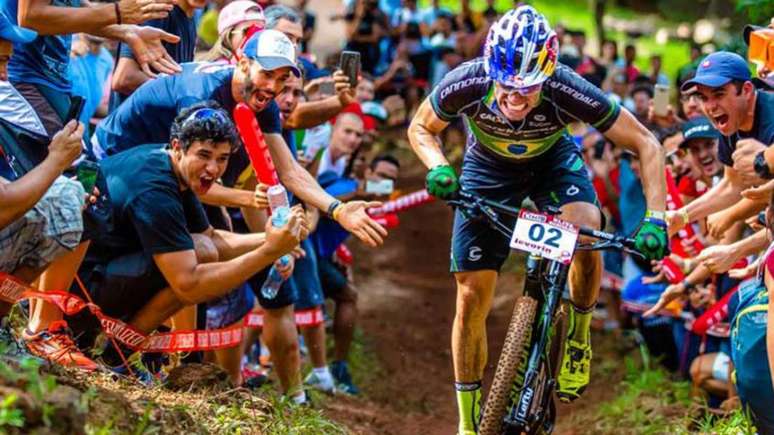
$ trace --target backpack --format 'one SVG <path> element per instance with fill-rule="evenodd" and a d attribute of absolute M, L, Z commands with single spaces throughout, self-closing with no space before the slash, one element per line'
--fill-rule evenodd
<path fill-rule="evenodd" d="M 753 278 L 740 284 L 738 294 L 738 304 L 731 320 L 731 357 L 734 365 L 736 387 L 742 403 L 750 408 L 753 414 L 755 424 L 761 434 L 774 434 L 774 389 L 770 372 L 766 344 L 766 335 L 769 297 L 768 292 L 762 280 Z"/>

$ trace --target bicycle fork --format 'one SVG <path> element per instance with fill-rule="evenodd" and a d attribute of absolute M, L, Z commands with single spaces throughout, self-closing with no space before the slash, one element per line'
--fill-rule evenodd
<path fill-rule="evenodd" d="M 536 318 L 533 323 L 531 344 L 525 372 L 518 396 L 505 419 L 506 427 L 518 428 L 531 434 L 544 420 L 556 382 L 546 354 L 551 338 L 552 321 L 560 303 L 567 277 L 569 266 L 551 260 L 544 264 L 543 258 L 530 256 L 527 262 L 527 281 L 525 285 L 525 293 L 538 300 L 540 304 Z M 539 383 L 541 370 L 544 363 L 548 372 L 543 378 L 544 386 Z M 540 407 L 533 407 L 534 400 L 539 400 Z M 561 339 L 555 335 L 554 339 Z M 529 412 L 534 409 L 534 413 Z"/>

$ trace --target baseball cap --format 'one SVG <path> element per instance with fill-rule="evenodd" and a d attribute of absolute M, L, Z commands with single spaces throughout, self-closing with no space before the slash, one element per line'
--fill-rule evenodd
<path fill-rule="evenodd" d="M 696 139 L 719 139 L 720 134 L 706 117 L 701 116 L 692 119 L 684 123 L 682 127 L 683 140 L 678 147 L 682 148 L 686 147 L 691 140 Z"/>
<path fill-rule="evenodd" d="M 238 0 L 230 3 L 223 8 L 219 13 L 217 26 L 218 34 L 221 35 L 229 28 L 247 21 L 258 21 L 265 22 L 265 18 L 263 10 L 261 6 L 250 0 Z"/>
<path fill-rule="evenodd" d="M 293 73 L 297 77 L 301 77 L 301 72 L 296 63 L 296 56 L 295 47 L 285 34 L 276 30 L 266 29 L 257 33 L 250 37 L 243 47 L 243 55 L 250 59 L 256 61 L 264 69 L 269 71 L 284 67 L 290 67 Z"/>
<path fill-rule="evenodd" d="M 681 90 L 686 90 L 695 85 L 701 85 L 715 88 L 723 86 L 733 80 L 747 81 L 751 80 L 751 75 L 747 63 L 744 58 L 735 53 L 720 51 L 709 55 L 700 62 L 695 75 L 692 79 L 685 82 L 681 85 Z"/>
<path fill-rule="evenodd" d="M 15 43 L 24 44 L 32 42 L 37 36 L 37 32 L 15 25 L 8 17 L 3 10 L 0 10 L 0 39 L 6 40 Z"/>

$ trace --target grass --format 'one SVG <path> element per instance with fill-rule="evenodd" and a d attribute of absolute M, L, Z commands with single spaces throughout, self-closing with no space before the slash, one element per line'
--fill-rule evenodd
<path fill-rule="evenodd" d="M 626 375 L 624 380 L 619 386 L 616 398 L 600 404 L 595 414 L 590 418 L 594 433 L 682 434 L 697 433 L 728 434 L 745 434 L 754 432 L 749 416 L 744 410 L 738 410 L 727 416 L 722 417 L 706 412 L 706 405 L 691 398 L 691 383 L 675 380 L 665 371 L 659 367 L 648 370 L 643 369 L 630 358 L 625 357 Z"/>

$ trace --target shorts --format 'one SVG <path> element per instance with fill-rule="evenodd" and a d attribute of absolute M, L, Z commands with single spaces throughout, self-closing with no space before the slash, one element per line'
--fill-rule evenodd
<path fill-rule="evenodd" d="M 11 273 L 22 267 L 37 269 L 45 268 L 58 257 L 76 248 L 81 240 L 83 229 L 83 220 L 81 211 L 84 201 L 84 191 L 79 182 L 59 176 L 41 199 L 21 217 L 0 230 L 0 272 Z"/>
<path fill-rule="evenodd" d="M 136 252 L 112 259 L 106 264 L 84 264 L 79 271 L 79 275 L 94 301 L 106 315 L 124 320 L 128 320 L 132 317 L 155 295 L 169 285 L 153 259 L 143 252 Z"/>
<path fill-rule="evenodd" d="M 594 189 L 577 146 L 569 140 L 561 139 L 548 152 L 527 162 L 505 162 L 493 159 L 482 150 L 469 150 L 463 163 L 460 185 L 465 190 L 512 207 L 520 207 L 524 199 L 529 197 L 540 209 L 550 205 L 559 207 L 572 202 L 585 202 L 599 207 Z M 451 254 L 451 272 L 483 270 L 499 270 L 510 252 L 509 239 L 491 227 L 485 218 L 470 218 L 457 209 L 454 219 Z M 503 223 L 510 227 L 515 227 L 515 217 L 502 216 Z"/>
<path fill-rule="evenodd" d="M 341 266 L 337 265 L 330 259 L 320 257 L 318 260 L 318 267 L 319 275 L 325 297 L 336 300 L 341 293 L 347 288 L 348 281 L 347 277 Z"/>
<path fill-rule="evenodd" d="M 712 374 L 714 379 L 720 380 L 725 382 L 729 382 L 729 370 L 730 356 L 722 352 L 718 352 L 712 366 Z"/>
<path fill-rule="evenodd" d="M 222 328 L 234 324 L 248 314 L 253 308 L 255 304 L 255 297 L 246 282 L 225 296 L 207 304 L 206 325 L 206 329 L 213 329 Z"/>
<path fill-rule="evenodd" d="M 268 299 L 261 294 L 261 288 L 268 277 L 269 267 L 257 273 L 248 280 L 249 285 L 257 299 L 260 306 L 264 309 L 280 309 L 295 304 L 298 298 L 298 290 L 293 275 L 281 285 L 279 290 L 275 297 Z"/>
<path fill-rule="evenodd" d="M 298 292 L 298 297 L 295 303 L 296 310 L 306 310 L 320 306 L 324 303 L 324 299 L 322 287 L 318 271 L 317 256 L 313 246 L 308 238 L 300 244 L 306 253 L 305 257 L 297 259 L 292 277 L 296 285 Z"/>

